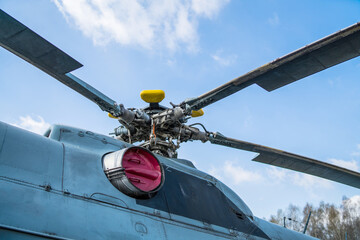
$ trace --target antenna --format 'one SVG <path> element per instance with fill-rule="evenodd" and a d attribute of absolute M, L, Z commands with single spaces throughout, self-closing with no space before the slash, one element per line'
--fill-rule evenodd
<path fill-rule="evenodd" d="M 284 224 L 284 228 L 286 228 L 286 217 L 284 215 L 283 220 Z"/>
<path fill-rule="evenodd" d="M 305 225 L 303 233 L 305 234 L 307 229 L 311 214 L 311 210 L 309 213 L 308 219 L 307 217 L 307 221 Z"/>

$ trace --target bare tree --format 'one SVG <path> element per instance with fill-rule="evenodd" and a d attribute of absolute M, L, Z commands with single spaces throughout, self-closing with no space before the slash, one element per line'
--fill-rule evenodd
<path fill-rule="evenodd" d="M 319 207 L 315 207 L 308 203 L 304 206 L 302 213 L 300 212 L 299 207 L 290 204 L 286 210 L 279 209 L 276 215 L 271 215 L 269 221 L 280 225 L 284 225 L 284 219 L 287 228 L 297 231 L 303 231 L 308 216 L 311 210 L 311 216 L 306 233 L 307 234 L 320 239 L 329 240 L 345 240 L 345 236 L 347 233 L 348 240 L 356 239 L 360 239 L 360 196 L 355 196 L 349 199 L 343 196 L 342 204 L 338 206 L 320 201 Z"/>

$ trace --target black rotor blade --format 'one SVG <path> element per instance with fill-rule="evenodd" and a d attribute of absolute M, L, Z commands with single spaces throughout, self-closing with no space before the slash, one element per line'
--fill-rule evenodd
<path fill-rule="evenodd" d="M 268 91 L 272 91 L 276 89 L 338 64 L 351 59 L 360 55 L 360 22 L 326 37 L 275 60 L 228 82 L 196 98 L 188 99 L 183 102 L 190 106 L 191 110 L 196 110 L 209 105 L 251 85 L 255 83 Z"/>
<path fill-rule="evenodd" d="M 294 154 L 260 145 L 226 137 L 219 133 L 217 133 L 208 138 L 211 143 L 225 146 L 243 150 L 259 153 L 253 160 L 259 162 L 296 171 L 305 173 L 326 179 L 352 186 L 360 189 L 360 173 L 334 165 L 313 159 Z"/>
<path fill-rule="evenodd" d="M 24 25 L 0 9 L 0 45 L 14 54 L 25 60 L 45 72 L 72 89 L 94 102 L 103 110 L 115 114 L 119 111 L 115 101 L 111 99 L 88 84 L 68 72 L 70 72 L 84 66 Z"/>

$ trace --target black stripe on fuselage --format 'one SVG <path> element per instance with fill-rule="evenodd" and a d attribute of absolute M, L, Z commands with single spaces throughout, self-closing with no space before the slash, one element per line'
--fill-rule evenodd
<path fill-rule="evenodd" d="M 248 234 L 253 235 L 267 239 L 271 239 L 266 234 L 253 223 L 248 218 L 242 211 L 215 186 L 210 182 L 169 167 L 164 166 L 166 170 L 165 173 L 165 182 L 163 186 L 153 198 L 145 200 L 139 199 L 136 200 L 137 204 L 145 206 L 196 220 L 234 230 Z"/>

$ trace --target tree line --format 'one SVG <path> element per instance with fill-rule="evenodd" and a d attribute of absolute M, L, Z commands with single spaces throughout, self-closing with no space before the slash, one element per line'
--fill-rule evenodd
<path fill-rule="evenodd" d="M 269 221 L 286 227 L 296 231 L 303 232 L 310 212 L 311 210 L 311 215 L 306 232 L 309 235 L 320 239 L 329 240 L 346 240 L 360 239 L 360 196 L 355 196 L 351 198 L 344 197 L 340 206 L 323 202 L 321 202 L 317 208 L 311 204 L 307 203 L 301 212 L 300 208 L 291 204 L 285 210 L 279 209 L 275 215 L 271 215 Z"/>

